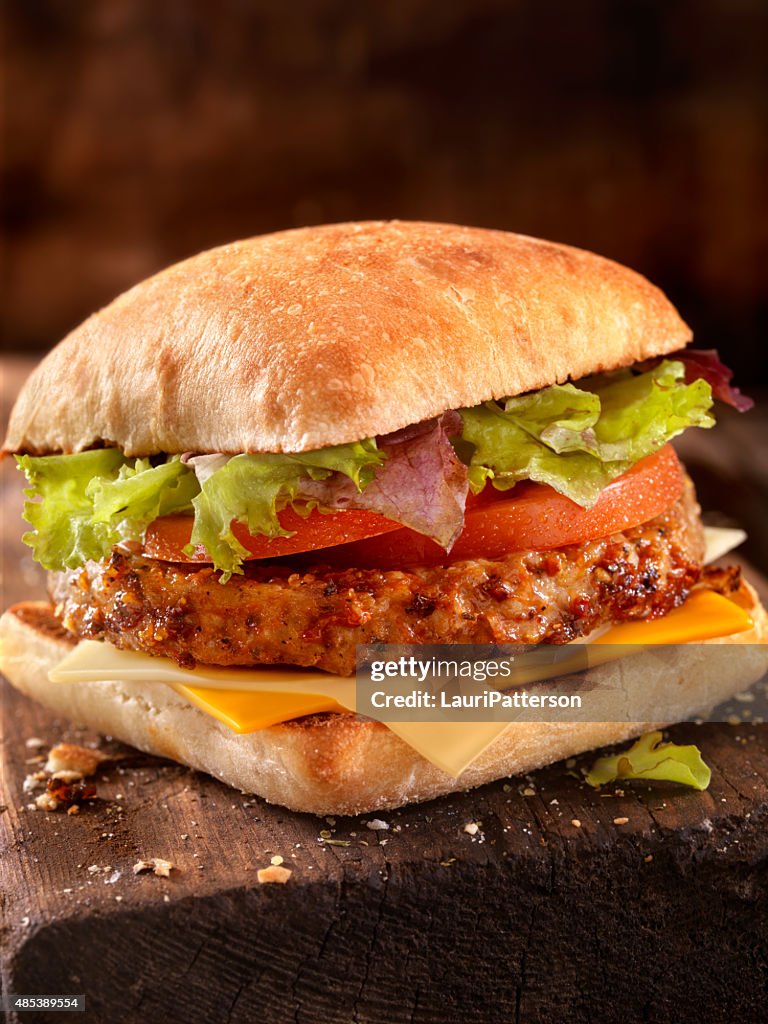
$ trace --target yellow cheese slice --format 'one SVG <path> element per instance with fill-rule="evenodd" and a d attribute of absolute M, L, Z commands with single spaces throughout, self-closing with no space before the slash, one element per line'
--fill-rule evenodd
<path fill-rule="evenodd" d="M 355 680 L 314 670 L 269 666 L 254 668 L 225 668 L 200 665 L 193 669 L 184 669 L 168 658 L 148 656 L 139 652 L 120 650 L 107 643 L 83 640 L 48 673 L 52 682 L 72 683 L 87 681 L 121 680 L 168 684 L 181 695 L 237 732 L 244 733 L 304 715 L 325 711 L 341 712 L 355 709 Z"/>
<path fill-rule="evenodd" d="M 355 711 L 355 679 L 311 670 L 264 666 L 254 669 L 199 666 L 193 670 L 183 669 L 168 659 L 117 649 L 103 642 L 83 641 L 48 674 L 52 682 L 75 683 L 82 681 L 131 680 L 168 684 L 189 701 L 236 732 L 246 733 L 294 718 L 322 711 Z M 602 655 L 593 650 L 588 659 L 591 665 L 619 657 L 623 647 L 695 642 L 741 632 L 752 627 L 751 617 L 736 604 L 714 592 L 703 590 L 692 593 L 685 604 L 659 621 L 620 624 L 609 629 L 588 646 L 615 645 Z M 455 778 L 510 726 L 509 721 L 492 722 L 388 722 L 386 726 L 428 760 Z"/>
<path fill-rule="evenodd" d="M 173 684 L 175 690 L 203 711 L 222 722 L 236 733 L 248 733 L 299 717 L 324 712 L 343 712 L 347 709 L 331 697 L 320 694 L 302 694 L 268 691 L 255 692 L 232 689 L 212 689 L 178 684 Z"/>
<path fill-rule="evenodd" d="M 744 530 L 737 528 L 714 527 L 704 526 L 705 548 L 704 565 L 706 565 L 722 557 L 741 545 L 747 539 L 747 534 Z"/>
<path fill-rule="evenodd" d="M 732 601 L 710 590 L 704 589 L 691 592 L 685 603 L 658 620 L 620 623 L 592 641 L 592 645 L 648 645 L 692 643 L 743 632 L 753 627 L 753 620 L 747 612 Z"/>

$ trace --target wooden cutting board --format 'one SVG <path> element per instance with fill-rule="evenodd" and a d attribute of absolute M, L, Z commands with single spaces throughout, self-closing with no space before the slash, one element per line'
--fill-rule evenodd
<path fill-rule="evenodd" d="M 474 792 L 379 815 L 389 828 L 370 829 L 374 815 L 323 820 L 266 805 L 189 770 L 102 740 L 100 748 L 129 755 L 97 777 L 98 800 L 76 816 L 25 810 L 24 777 L 37 768 L 29 739 L 99 743 L 98 737 L 69 727 L 2 684 L 4 728 L 0 876 L 3 904 L 3 978 L 7 992 L 86 995 L 89 1022 L 238 1022 L 351 1024 L 546 1022 L 696 1021 L 764 1021 L 768 959 L 768 725 L 687 725 L 669 731 L 677 742 L 697 742 L 714 773 L 710 790 L 696 794 L 661 785 L 592 791 L 562 764 L 524 778 L 498 782 Z M 256 872 L 279 854 L 293 873 L 286 884 L 259 884 Z M 134 863 L 155 856 L 174 862 L 170 878 L 132 873 Z"/>
<path fill-rule="evenodd" d="M 242 1024 L 428 1024 L 683 1022 L 768 1020 L 768 725 L 683 725 L 669 731 L 673 740 L 697 743 L 714 772 L 710 790 L 696 794 L 665 785 L 625 787 L 598 794 L 580 782 L 579 766 L 557 765 L 523 779 L 504 780 L 473 792 L 374 816 L 325 820 L 272 807 L 189 770 L 83 732 L 21 697 L 2 682 L 3 771 L 0 819 L 0 905 L 2 912 L 2 981 L 6 993 L 87 995 L 84 1020 L 99 1022 Z M 23 783 L 51 744 L 65 739 L 125 755 L 96 776 L 97 799 L 77 816 L 29 810 Z M 8 465 L 0 467 L 0 536 L 4 574 L 3 604 L 40 594 L 41 578 L 18 544 L 19 482 Z M 259 884 L 256 873 L 278 855 L 293 873 L 286 884 Z M 135 862 L 156 856 L 175 864 L 168 878 L 132 873 Z M 58 1014 L 19 1015 L 19 1021 L 60 1021 Z M 389 827 L 369 828 L 376 816 Z"/>

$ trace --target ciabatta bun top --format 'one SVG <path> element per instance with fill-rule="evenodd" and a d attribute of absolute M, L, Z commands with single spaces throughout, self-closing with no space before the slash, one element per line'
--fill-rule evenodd
<path fill-rule="evenodd" d="M 140 283 L 77 328 L 46 357 L 24 387 L 12 415 L 4 450 L 39 453 L 79 451 L 100 444 L 117 445 L 130 455 L 184 452 L 305 451 L 392 431 L 442 413 L 674 351 L 690 341 L 690 331 L 661 292 L 640 275 L 613 262 L 581 250 L 505 232 L 430 223 L 392 221 L 342 224 L 293 230 L 241 241 L 199 254 Z"/>

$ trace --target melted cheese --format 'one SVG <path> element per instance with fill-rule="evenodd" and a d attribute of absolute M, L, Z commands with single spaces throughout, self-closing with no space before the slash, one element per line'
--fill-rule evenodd
<path fill-rule="evenodd" d="M 693 643 L 746 631 L 753 627 L 753 620 L 744 609 L 721 595 L 709 590 L 696 590 L 688 597 L 684 604 L 660 619 L 646 622 L 629 622 L 616 625 L 593 641 L 593 645 L 648 645 Z"/>
<path fill-rule="evenodd" d="M 321 712 L 343 712 L 347 709 L 332 697 L 321 694 L 288 694 L 278 691 L 246 691 L 234 689 L 210 689 L 203 687 L 196 687 L 173 683 L 175 690 L 203 711 L 222 722 L 236 733 L 248 733 L 292 719 Z"/>
<path fill-rule="evenodd" d="M 237 733 L 246 733 L 320 711 L 339 712 L 355 710 L 355 680 L 317 671 L 265 666 L 257 669 L 198 667 L 192 670 L 183 669 L 168 659 L 118 649 L 101 642 L 83 641 L 48 674 L 52 682 L 73 683 L 84 681 L 120 680 L 170 684 L 178 694 Z M 752 618 L 736 604 L 711 591 L 697 591 L 680 607 L 659 621 L 618 624 L 587 645 L 590 665 L 620 657 L 622 648 L 660 644 L 689 643 L 733 634 L 752 628 Z M 456 777 L 510 726 L 503 722 L 407 722 L 385 723 L 393 732 L 439 768 Z M 541 671 L 515 683 L 544 678 Z M 600 645 L 616 645 L 601 653 L 593 649 Z"/>

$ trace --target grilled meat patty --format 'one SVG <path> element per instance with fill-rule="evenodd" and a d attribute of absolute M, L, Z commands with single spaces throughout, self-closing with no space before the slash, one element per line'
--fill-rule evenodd
<path fill-rule="evenodd" d="M 115 551 L 108 561 L 51 576 L 51 593 L 64 626 L 78 638 L 104 638 L 118 647 L 171 657 L 182 666 L 284 664 L 311 666 L 346 675 L 354 673 L 357 643 L 566 643 L 608 623 L 662 616 L 681 603 L 700 575 L 704 545 L 698 507 L 690 481 L 681 499 L 663 514 L 642 525 L 609 537 L 548 552 L 520 551 L 499 560 L 467 560 L 444 566 L 415 567 L 396 572 L 370 569 L 333 569 L 317 560 L 301 565 L 285 560 L 247 563 L 245 573 L 221 586 L 219 573 L 208 567 L 173 564 Z"/>

